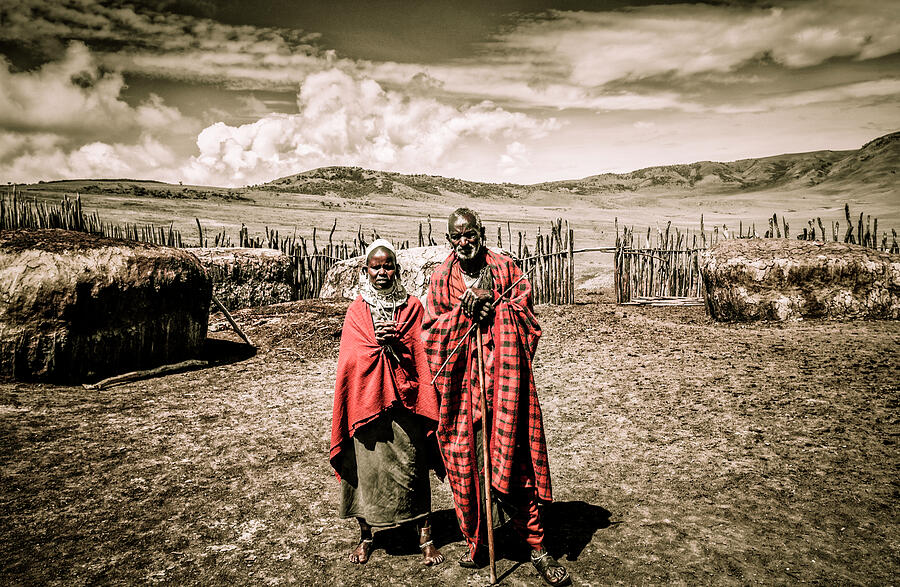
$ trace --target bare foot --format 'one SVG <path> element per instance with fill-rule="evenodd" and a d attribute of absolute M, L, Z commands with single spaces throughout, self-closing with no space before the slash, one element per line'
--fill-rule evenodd
<path fill-rule="evenodd" d="M 422 563 L 427 566 L 437 565 L 444 561 L 444 557 L 440 551 L 434 545 L 431 536 L 431 529 L 429 524 L 419 529 L 419 547 L 423 553 L 423 558 Z"/>
<path fill-rule="evenodd" d="M 350 553 L 349 558 L 350 562 L 357 564 L 365 564 L 369 559 L 369 557 L 373 549 L 373 538 L 361 538 L 356 548 Z"/>
<path fill-rule="evenodd" d="M 423 552 L 423 558 L 422 563 L 427 566 L 437 565 L 444 561 L 444 557 L 440 551 L 436 548 L 431 540 L 428 540 L 425 544 L 421 544 L 420 548 Z"/>

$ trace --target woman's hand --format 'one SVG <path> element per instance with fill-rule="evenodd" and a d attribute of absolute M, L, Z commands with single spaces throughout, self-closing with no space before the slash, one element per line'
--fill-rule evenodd
<path fill-rule="evenodd" d="M 382 345 L 389 344 L 398 340 L 399 336 L 397 330 L 397 323 L 391 319 L 386 321 L 377 321 L 374 323 L 375 337 L 377 342 Z"/>

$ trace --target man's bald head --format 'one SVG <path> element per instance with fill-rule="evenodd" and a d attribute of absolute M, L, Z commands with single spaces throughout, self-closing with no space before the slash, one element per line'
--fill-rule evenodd
<path fill-rule="evenodd" d="M 464 218 L 468 221 L 471 227 L 478 229 L 483 228 L 479 214 L 475 211 L 468 208 L 463 207 L 455 210 L 451 213 L 448 219 L 448 232 L 452 232 L 457 221 Z"/>

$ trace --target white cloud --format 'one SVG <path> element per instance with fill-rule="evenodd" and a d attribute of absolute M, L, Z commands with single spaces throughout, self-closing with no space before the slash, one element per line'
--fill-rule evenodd
<path fill-rule="evenodd" d="M 0 56 L 0 180 L 18 182 L 77 177 L 150 177 L 158 179 L 175 177 L 167 169 L 175 164 L 175 152 L 165 145 L 170 140 L 195 134 L 199 130 L 197 121 L 185 117 L 176 109 L 165 105 L 160 97 L 152 94 L 134 108 L 119 97 L 124 85 L 121 73 L 102 71 L 90 51 L 81 43 L 72 43 L 61 60 L 47 63 L 38 70 L 27 72 L 12 72 L 8 63 Z"/>
<path fill-rule="evenodd" d="M 373 78 L 403 85 L 421 70 L 444 92 L 470 96 L 481 96 L 510 105 L 603 110 L 678 110 L 691 113 L 715 109 L 716 97 L 711 85 L 742 84 L 750 88 L 767 84 L 770 80 L 741 73 L 741 68 L 754 61 L 769 60 L 772 70 L 811 67 L 839 57 L 866 60 L 900 52 L 900 3 L 875 0 L 784 1 L 781 7 L 768 8 L 733 5 L 683 4 L 638 7 L 617 11 L 589 12 L 553 11 L 543 16 L 522 19 L 517 26 L 493 39 L 476 58 L 423 66 L 399 63 L 373 63 L 367 67 Z M 651 85 L 653 78 L 667 81 Z"/>
<path fill-rule="evenodd" d="M 33 41 L 51 38 L 82 39 L 87 42 L 114 42 L 118 50 L 106 52 L 96 49 L 99 61 L 111 69 L 175 79 L 220 84 L 236 89 L 294 88 L 312 74 L 339 68 L 353 77 L 369 77 L 384 85 L 418 96 L 460 96 L 469 101 L 488 99 L 513 107 L 584 108 L 598 110 L 679 110 L 693 113 L 709 109 L 696 103 L 708 104 L 682 87 L 683 79 L 709 77 L 716 83 L 741 80 L 752 86 L 754 77 L 738 75 L 746 62 L 764 58 L 791 69 L 818 65 L 836 57 L 872 59 L 900 51 L 900 3 L 877 0 L 782 0 L 774 7 L 727 4 L 682 4 L 636 7 L 613 11 L 552 11 L 540 16 L 519 16 L 518 24 L 491 39 L 475 57 L 428 65 L 344 59 L 318 45 L 318 35 L 291 29 L 231 25 L 189 16 L 110 7 L 96 0 L 20 0 L 6 15 L 0 39 Z M 670 80 L 665 91 L 640 84 L 661 75 Z"/>
<path fill-rule="evenodd" d="M 196 141 L 200 152 L 184 169 L 185 178 L 192 182 L 235 185 L 262 182 L 315 167 L 329 165 L 349 165 L 409 172 L 440 172 L 451 168 L 449 153 L 470 141 L 484 143 L 500 140 L 514 140 L 540 137 L 559 126 L 555 120 L 539 121 L 520 113 L 511 113 L 487 102 L 457 109 L 432 99 L 411 97 L 385 90 L 376 81 L 355 79 L 340 70 L 330 70 L 307 77 L 298 95 L 299 114 L 293 115 L 270 115 L 254 123 L 235 127 L 220 122 L 203 130 Z"/>
<path fill-rule="evenodd" d="M 500 171 L 504 176 L 511 177 L 517 176 L 523 169 L 527 168 L 530 163 L 528 156 L 528 150 L 526 146 L 518 141 L 514 141 L 506 146 L 505 153 L 500 156 L 498 163 L 498 167 Z"/>
<path fill-rule="evenodd" d="M 119 74 L 101 74 L 84 44 L 74 43 L 69 48 L 61 61 L 48 63 L 39 70 L 32 72 L 13 73 L 5 59 L 0 59 L 0 126 L 26 131 L 54 131 L 92 133 L 99 125 L 112 125 L 131 124 L 128 120 L 131 110 L 127 104 L 119 100 L 118 95 L 125 84 Z"/>
<path fill-rule="evenodd" d="M 750 105 L 728 104 L 714 108 L 716 112 L 725 114 L 761 112 L 780 109 L 801 107 L 815 104 L 833 102 L 849 102 L 858 104 L 867 101 L 888 98 L 896 101 L 900 100 L 900 78 L 886 78 L 886 79 L 838 85 L 760 99 L 753 101 Z"/>
<path fill-rule="evenodd" d="M 104 66 L 119 71 L 189 80 L 210 81 L 251 88 L 296 86 L 308 74 L 341 64 L 348 69 L 354 68 L 353 62 L 337 59 L 333 52 L 320 49 L 313 44 L 318 35 L 292 29 L 231 25 L 184 15 L 146 11 L 137 12 L 131 7 L 111 7 L 96 0 L 17 0 L 14 6 L 4 11 L 0 39 L 17 42 L 42 43 L 54 38 L 80 40 L 94 47 L 95 56 Z M 111 42 L 118 48 L 114 51 L 104 51 L 102 47 Z"/>
<path fill-rule="evenodd" d="M 44 134 L 27 136 L 0 132 L 0 180 L 19 183 L 58 179 L 99 178 L 143 178 L 177 182 L 179 178 L 175 171 L 176 157 L 172 150 L 155 139 L 146 136 L 135 144 L 93 142 L 73 148 L 66 147 L 57 136 Z"/>
<path fill-rule="evenodd" d="M 0 55 L 0 127 L 18 132 L 55 132 L 63 135 L 85 137 L 107 137 L 149 129 L 166 128 L 183 121 L 179 110 L 164 105 L 158 96 L 153 95 L 134 109 L 119 97 L 124 84 L 121 74 L 113 72 L 102 72 L 88 49 L 82 43 L 72 43 L 61 60 L 48 63 L 38 70 L 30 72 L 12 72 L 8 63 Z"/>
<path fill-rule="evenodd" d="M 551 76 L 563 69 L 571 82 L 582 87 L 597 87 L 615 80 L 644 78 L 662 74 L 691 75 L 704 72 L 729 72 L 752 59 L 767 55 L 785 66 L 794 68 L 815 65 L 834 57 L 874 58 L 900 51 L 900 4 L 878 0 L 824 0 L 816 2 L 786 2 L 783 7 L 765 8 L 696 4 L 653 6 L 606 12 L 552 12 L 550 18 L 526 22 L 497 40 L 512 61 L 529 60 Z"/>

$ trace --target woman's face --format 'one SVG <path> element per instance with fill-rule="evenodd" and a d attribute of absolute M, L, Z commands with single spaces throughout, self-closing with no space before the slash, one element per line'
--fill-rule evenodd
<path fill-rule="evenodd" d="M 397 270 L 396 263 L 392 254 L 384 248 L 377 248 L 368 258 L 366 268 L 367 274 L 370 282 L 375 289 L 383 290 L 389 288 L 395 279 Z"/>

